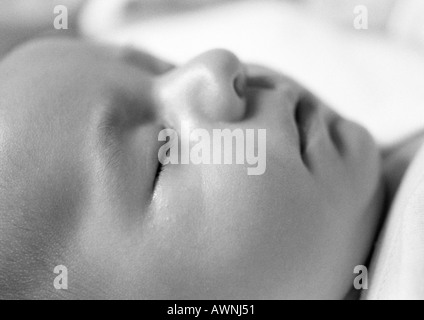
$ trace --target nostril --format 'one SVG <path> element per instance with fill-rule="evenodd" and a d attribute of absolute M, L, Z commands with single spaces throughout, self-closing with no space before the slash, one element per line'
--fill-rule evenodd
<path fill-rule="evenodd" d="M 261 89 L 270 90 L 275 89 L 275 85 L 274 81 L 270 78 L 263 76 L 259 76 L 257 77 L 250 77 L 247 81 L 246 85 L 250 87 L 253 87 Z"/>
<path fill-rule="evenodd" d="M 245 97 L 246 85 L 246 80 L 244 76 L 241 75 L 237 77 L 236 78 L 234 81 L 234 88 L 237 94 L 240 98 L 244 98 Z"/>

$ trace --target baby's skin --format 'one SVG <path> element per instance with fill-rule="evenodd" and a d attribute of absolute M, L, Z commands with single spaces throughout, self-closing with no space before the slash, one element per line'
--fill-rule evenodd
<path fill-rule="evenodd" d="M 365 264 L 369 256 L 381 216 L 383 197 L 381 160 L 377 146 L 365 129 L 339 116 L 312 94 L 291 79 L 262 67 L 245 65 L 232 53 L 222 50 L 206 52 L 178 68 L 136 50 L 102 46 L 77 40 L 39 40 L 16 49 L 0 61 L 0 298 L 236 299 L 343 298 L 352 288 L 355 266 Z M 244 165 L 166 165 L 159 171 L 158 151 L 163 143 L 158 141 L 158 133 L 165 128 L 179 130 L 182 122 L 211 132 L 215 129 L 267 129 L 267 171 L 261 176 L 248 176 Z M 68 290 L 55 290 L 53 269 L 59 265 L 67 266 L 69 273 Z"/>

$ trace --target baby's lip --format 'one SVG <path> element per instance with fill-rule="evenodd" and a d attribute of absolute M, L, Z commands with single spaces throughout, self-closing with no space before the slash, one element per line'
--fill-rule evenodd
<path fill-rule="evenodd" d="M 330 137 L 335 147 L 341 155 L 344 151 L 346 146 L 345 145 L 345 141 L 343 140 L 343 136 L 340 128 L 344 121 L 345 120 L 341 117 L 335 114 L 328 122 L 328 128 Z"/>
<path fill-rule="evenodd" d="M 301 98 L 297 103 L 294 109 L 294 117 L 296 125 L 298 132 L 300 153 L 305 165 L 309 166 L 308 165 L 309 160 L 307 155 L 307 151 L 310 141 L 312 135 L 316 134 L 317 130 L 317 125 L 318 109 L 314 102 L 307 98 Z"/>
<path fill-rule="evenodd" d="M 320 105 L 319 103 L 312 98 L 306 97 L 299 100 L 294 109 L 294 116 L 298 132 L 300 153 L 305 165 L 309 166 L 308 150 L 314 137 L 323 134 L 323 132 L 327 131 L 329 137 L 336 150 L 342 155 L 346 146 L 343 138 L 343 134 L 341 130 L 344 120 L 341 116 L 329 109 Z"/>

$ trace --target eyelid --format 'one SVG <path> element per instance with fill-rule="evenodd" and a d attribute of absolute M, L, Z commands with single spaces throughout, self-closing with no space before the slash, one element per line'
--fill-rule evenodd
<path fill-rule="evenodd" d="M 158 162 L 155 178 L 154 188 L 156 188 L 156 186 L 160 178 L 162 173 L 164 170 L 166 165 L 162 164 L 161 161 L 158 161 Z"/>
<path fill-rule="evenodd" d="M 174 148 L 179 146 L 179 138 L 178 134 L 174 129 L 170 128 L 163 128 L 158 135 L 158 141 L 160 145 L 157 153 L 158 159 L 158 165 L 156 174 L 155 185 L 168 164 L 165 160 L 165 156 L 169 157 L 169 152 Z M 165 145 L 169 145 L 170 147 L 166 149 L 166 153 L 161 151 Z M 163 140 L 166 136 L 166 141 Z"/>

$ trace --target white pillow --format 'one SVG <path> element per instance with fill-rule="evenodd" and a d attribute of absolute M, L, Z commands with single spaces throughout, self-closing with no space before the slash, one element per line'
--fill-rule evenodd
<path fill-rule="evenodd" d="M 373 258 L 368 291 L 364 293 L 364 299 L 424 299 L 424 146 L 406 174 L 395 200 L 391 211 L 386 221 Z"/>

